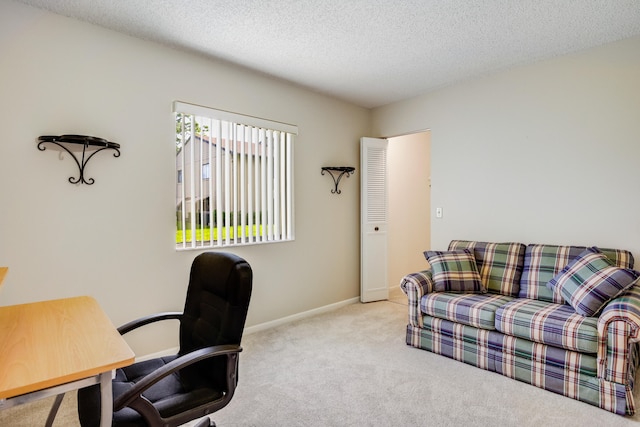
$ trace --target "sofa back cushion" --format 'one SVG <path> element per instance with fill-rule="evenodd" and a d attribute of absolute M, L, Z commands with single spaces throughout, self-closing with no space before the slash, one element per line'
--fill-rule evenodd
<path fill-rule="evenodd" d="M 452 240 L 449 246 L 449 250 L 458 250 L 467 249 L 472 250 L 474 255 L 481 279 L 489 292 L 513 297 L 518 296 L 524 260 L 526 245 L 519 243 L 496 243 L 460 240 Z"/>
<path fill-rule="evenodd" d="M 575 258 L 585 250 L 586 246 L 566 246 L 539 244 L 531 244 L 526 247 L 524 258 L 524 270 L 522 275 L 518 297 L 523 298 L 528 298 L 560 304 L 566 304 L 559 292 L 554 292 L 546 287 L 547 283 Z M 599 248 L 602 253 L 617 267 L 632 269 L 634 262 L 633 256 L 629 251 L 616 249 Z"/>

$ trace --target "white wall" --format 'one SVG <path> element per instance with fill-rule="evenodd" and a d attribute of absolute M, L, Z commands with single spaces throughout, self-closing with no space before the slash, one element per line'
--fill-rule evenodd
<path fill-rule="evenodd" d="M 370 133 L 370 111 L 257 74 L 19 4 L 5 1 L 0 3 L 0 98 L 2 102 L 0 152 L 0 264 L 11 267 L 0 295 L 2 305 L 87 294 L 96 297 L 116 325 L 151 312 L 182 309 L 191 261 L 199 251 L 176 252 L 174 243 L 175 159 L 171 102 L 179 100 L 298 125 L 299 133 L 295 148 L 296 242 L 233 248 L 234 252 L 248 259 L 254 270 L 254 288 L 247 326 L 252 326 L 359 296 L 359 175 L 341 181 L 341 196 L 330 194 L 332 181 L 319 173 L 322 165 L 359 165 L 359 138 Z M 88 134 L 121 143 L 122 157 L 114 158 L 107 152 L 97 154 L 88 164 L 87 175 L 96 179 L 95 185 L 72 185 L 66 180 L 78 171 L 69 155 L 60 160 L 54 150 L 37 151 L 36 140 L 39 135 Z M 159 330 L 149 336 L 132 336 L 134 351 L 144 354 L 176 345 Z"/>
<path fill-rule="evenodd" d="M 432 207 L 444 207 L 444 218 L 436 220 L 432 214 L 432 249 L 445 248 L 450 240 L 456 238 L 495 241 L 511 241 L 604 246 L 630 249 L 640 263 L 640 192 L 640 38 L 636 37 L 583 52 L 521 67 L 454 85 L 429 94 L 373 110 L 373 135 L 394 135 L 417 129 L 431 128 Z"/>
<path fill-rule="evenodd" d="M 388 279 L 389 287 L 399 287 L 402 278 L 408 273 L 428 268 L 428 264 L 423 255 L 424 251 L 430 249 L 430 190 L 429 186 L 430 166 L 430 132 L 426 131 L 402 136 L 389 139 L 387 156 L 388 162 L 388 189 L 389 193 L 388 220 Z"/>

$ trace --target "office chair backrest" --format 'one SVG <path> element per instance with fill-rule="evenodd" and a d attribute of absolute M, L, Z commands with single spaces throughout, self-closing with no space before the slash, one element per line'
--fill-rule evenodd
<path fill-rule="evenodd" d="M 196 257 L 192 264 L 183 317 L 180 326 L 180 355 L 197 349 L 216 345 L 233 344 L 240 345 L 252 289 L 252 269 L 245 260 L 233 254 L 220 252 L 207 252 Z M 203 362 L 211 366 L 206 371 L 212 373 L 225 371 L 216 367 L 217 360 Z M 197 363 L 192 371 L 194 376 L 203 375 L 201 371 L 195 372 Z"/>

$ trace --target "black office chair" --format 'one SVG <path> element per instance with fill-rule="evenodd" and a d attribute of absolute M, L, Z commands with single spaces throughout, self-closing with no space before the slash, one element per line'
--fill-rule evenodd
<path fill-rule="evenodd" d="M 252 289 L 252 269 L 246 261 L 234 254 L 209 252 L 197 256 L 192 263 L 188 289 L 183 313 L 161 313 L 145 317 L 126 324 L 118 329 L 122 335 L 143 325 L 162 320 L 175 319 L 180 321 L 179 336 L 180 348 L 177 355 L 140 362 L 118 370 L 113 381 L 113 426 L 123 427 L 144 426 L 177 426 L 212 413 L 226 406 L 233 396 L 238 380 L 238 356 L 242 350 L 240 345 Z M 100 396 L 99 385 L 78 390 L 78 412 L 82 427 L 98 427 L 100 420 Z M 215 426 L 207 417 L 196 426 Z"/>

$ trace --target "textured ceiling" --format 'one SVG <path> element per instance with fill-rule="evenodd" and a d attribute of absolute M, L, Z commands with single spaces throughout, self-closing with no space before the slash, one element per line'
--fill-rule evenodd
<path fill-rule="evenodd" d="M 458 81 L 519 65 L 600 45 L 640 34 L 640 0 L 272 0 L 18 0 L 21 2 L 138 37 L 193 51 L 250 68 L 367 107 L 374 107 L 415 96 Z"/>

